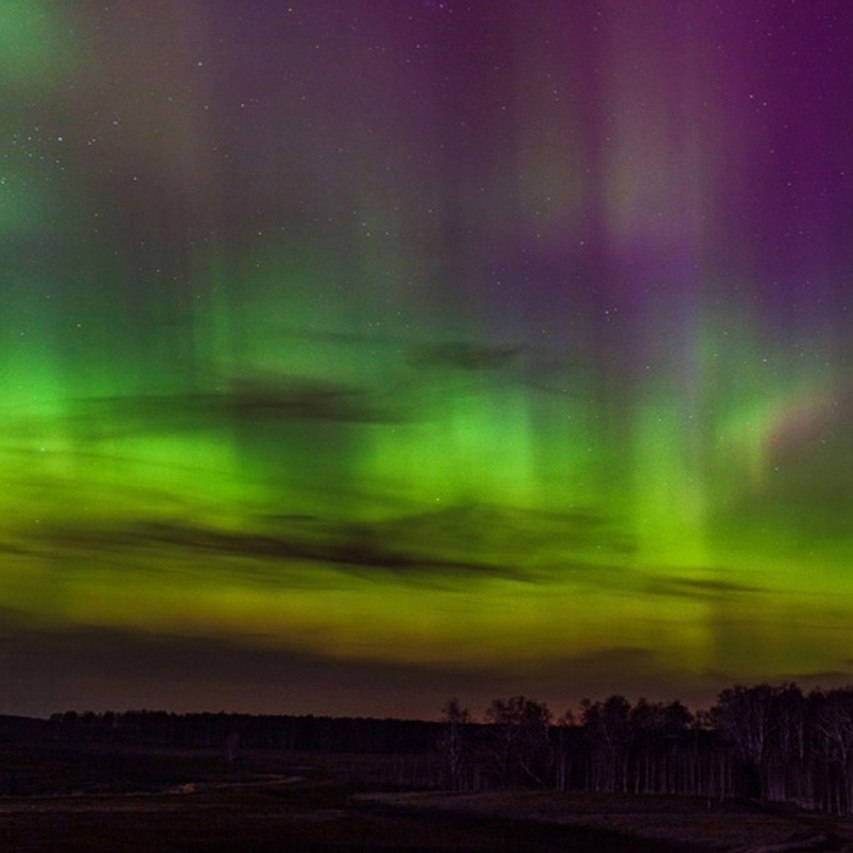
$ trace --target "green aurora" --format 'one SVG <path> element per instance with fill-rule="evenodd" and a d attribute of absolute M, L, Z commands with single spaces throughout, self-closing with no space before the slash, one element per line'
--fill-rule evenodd
<path fill-rule="evenodd" d="M 234 4 L 4 1 L 0 15 L 0 351 L 2 404 L 0 549 L 1 711 L 42 714 L 66 706 L 433 715 L 450 693 L 479 705 L 503 690 L 532 693 L 560 709 L 595 691 L 704 700 L 732 681 L 799 679 L 805 685 L 849 680 L 853 666 L 853 326 L 849 309 L 852 280 L 851 16 L 829 0 L 814 17 L 787 3 L 720 5 L 647 3 L 640 26 L 633 3 L 541 2 L 528 14 L 512 3 L 339 2 Z"/>

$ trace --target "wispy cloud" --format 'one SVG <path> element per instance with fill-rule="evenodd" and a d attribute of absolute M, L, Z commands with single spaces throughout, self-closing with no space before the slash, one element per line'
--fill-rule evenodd
<path fill-rule="evenodd" d="M 762 588 L 720 579 L 654 575 L 646 578 L 644 584 L 644 591 L 650 594 L 701 599 L 718 599 L 730 597 L 735 595 L 760 593 L 767 591 Z"/>

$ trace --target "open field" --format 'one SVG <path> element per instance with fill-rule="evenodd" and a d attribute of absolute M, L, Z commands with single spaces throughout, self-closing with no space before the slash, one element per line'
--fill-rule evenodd
<path fill-rule="evenodd" d="M 457 850 L 552 851 L 560 850 L 665 851 L 682 848 L 633 840 L 605 832 L 470 813 L 458 814 L 426 809 L 401 809 L 351 800 L 346 791 L 331 783 L 311 783 L 295 780 L 266 783 L 242 783 L 220 787 L 188 789 L 164 794 L 116 795 L 15 799 L 0 801 L 0 849 L 12 851 L 95 851 L 270 850 L 341 851 L 374 850 L 442 851 Z"/>
<path fill-rule="evenodd" d="M 229 763 L 220 751 L 76 747 L 49 745 L 36 748 L 4 748 L 0 754 L 0 768 L 12 793 L 0 798 L 0 849 L 5 851 L 302 850 L 353 851 L 357 850 L 652 851 L 742 851 L 853 850 L 853 823 L 791 810 L 770 810 L 739 803 L 712 804 L 687 798 L 643 797 L 526 791 L 461 794 L 375 790 L 363 782 L 394 767 L 387 756 L 306 755 L 276 752 L 245 752 Z"/>
<path fill-rule="evenodd" d="M 817 815 L 780 805 L 776 807 L 741 802 L 711 803 L 698 798 L 541 791 L 509 791 L 474 794 L 449 794 L 441 792 L 385 793 L 356 795 L 357 801 L 396 806 L 407 811 L 484 817 L 488 816 L 603 832 L 652 842 L 660 845 L 673 845 L 680 850 L 759 851 L 853 850 L 853 819 L 841 820 L 824 815 Z"/>

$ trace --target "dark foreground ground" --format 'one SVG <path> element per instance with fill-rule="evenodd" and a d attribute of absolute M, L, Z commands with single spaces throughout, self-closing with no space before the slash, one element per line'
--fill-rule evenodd
<path fill-rule="evenodd" d="M 12 793 L 0 797 L 0 851 L 189 851 L 240 850 L 345 851 L 368 850 L 435 851 L 455 850 L 560 851 L 748 851 L 853 850 L 853 823 L 789 810 L 769 810 L 747 804 L 715 804 L 689 799 L 533 792 L 507 792 L 467 795 L 365 791 L 352 777 L 347 757 L 302 758 L 277 754 L 244 755 L 229 764 L 217 753 L 95 750 L 10 750 L 0 750 L 0 772 Z"/>

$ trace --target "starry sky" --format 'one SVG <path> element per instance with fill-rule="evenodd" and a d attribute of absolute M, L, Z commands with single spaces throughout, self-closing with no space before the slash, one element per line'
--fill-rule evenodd
<path fill-rule="evenodd" d="M 615 693 L 704 704 L 732 682 L 796 680 L 805 687 L 853 681 L 853 13 L 847 0 L 145 0 L 2 0 L 0 25 L 0 713 L 46 714 L 67 708 L 197 710 L 433 717 L 451 694 L 477 711 L 493 697 L 525 692 L 561 712 L 581 698 Z"/>

